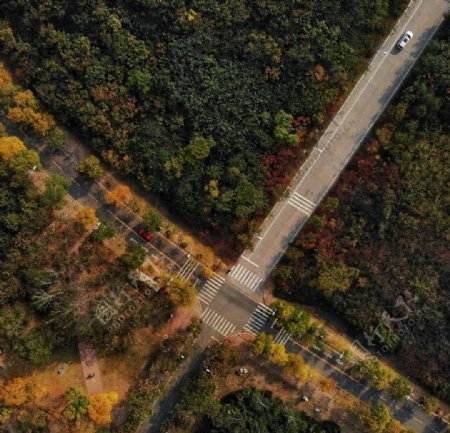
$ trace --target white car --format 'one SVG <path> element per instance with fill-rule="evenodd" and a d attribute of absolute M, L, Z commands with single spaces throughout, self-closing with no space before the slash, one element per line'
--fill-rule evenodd
<path fill-rule="evenodd" d="M 400 39 L 397 44 L 397 48 L 400 50 L 403 50 L 412 38 L 413 37 L 413 33 L 410 30 L 403 34 L 403 35 Z"/>

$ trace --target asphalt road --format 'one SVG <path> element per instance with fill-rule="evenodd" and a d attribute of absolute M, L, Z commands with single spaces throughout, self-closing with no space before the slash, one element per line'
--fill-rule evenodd
<path fill-rule="evenodd" d="M 448 8 L 448 0 L 413 0 L 391 34 L 384 42 L 372 60 L 368 68 L 330 124 L 291 184 L 288 196 L 277 204 L 261 228 L 261 233 L 254 239 L 254 248 L 244 252 L 227 277 L 231 283 L 247 291 L 260 291 L 264 282 L 283 255 L 289 244 L 298 234 L 302 227 L 332 186 L 391 99 L 435 32 Z M 411 30 L 415 34 L 408 46 L 401 52 L 395 46 L 399 38 L 407 30 Z"/>

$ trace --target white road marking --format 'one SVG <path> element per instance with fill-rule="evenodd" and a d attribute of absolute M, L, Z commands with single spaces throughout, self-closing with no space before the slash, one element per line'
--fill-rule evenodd
<path fill-rule="evenodd" d="M 286 329 L 282 328 L 281 328 L 277 334 L 274 339 L 274 343 L 278 344 L 285 345 L 286 343 L 289 339 L 291 335 Z"/>
<path fill-rule="evenodd" d="M 246 257 L 242 255 L 241 257 L 245 260 L 247 261 L 256 267 L 259 267 L 259 265 L 258 265 Z M 263 239 L 259 236 L 256 236 L 260 239 Z"/>
<path fill-rule="evenodd" d="M 203 322 L 225 337 L 231 334 L 235 330 L 236 326 L 216 312 L 212 310 L 208 307 L 202 312 L 202 318 Z"/>
<path fill-rule="evenodd" d="M 262 330 L 268 319 L 272 316 L 273 312 L 270 308 L 265 305 L 260 303 L 256 308 L 249 319 L 247 323 L 244 327 L 244 331 L 245 330 L 251 333 L 256 334 Z"/>
<path fill-rule="evenodd" d="M 233 267 L 229 275 L 229 277 L 233 279 L 239 283 L 253 291 L 256 291 L 263 279 L 256 274 L 239 264 Z"/>
<path fill-rule="evenodd" d="M 207 305 L 209 305 L 215 296 L 222 286 L 225 280 L 219 275 L 215 274 L 212 278 L 208 279 L 200 291 L 199 294 L 200 301 L 201 301 Z"/>
<path fill-rule="evenodd" d="M 314 211 L 316 204 L 296 192 L 294 192 L 291 196 L 289 200 L 289 204 L 290 204 L 299 210 L 308 215 L 309 215 Z"/>
<path fill-rule="evenodd" d="M 181 278 L 186 280 L 187 279 L 188 279 L 195 269 L 197 267 L 198 263 L 192 258 L 188 258 L 188 260 L 184 263 L 182 267 L 179 271 L 177 275 Z"/>

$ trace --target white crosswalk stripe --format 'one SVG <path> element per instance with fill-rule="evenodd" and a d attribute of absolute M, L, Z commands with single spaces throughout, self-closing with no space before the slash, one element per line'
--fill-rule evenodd
<path fill-rule="evenodd" d="M 244 330 L 248 331 L 248 332 L 256 334 L 262 330 L 264 326 L 268 319 L 272 316 L 273 312 L 270 308 L 263 304 L 258 304 L 255 310 L 245 326 L 244 325 Z"/>
<path fill-rule="evenodd" d="M 183 265 L 179 271 L 177 275 L 181 278 L 186 279 L 188 279 L 197 266 L 197 264 L 196 260 L 190 257 Z"/>
<path fill-rule="evenodd" d="M 232 323 L 208 307 L 202 312 L 202 318 L 203 322 L 209 326 L 222 335 L 225 336 L 229 335 L 235 330 L 236 326 Z"/>
<path fill-rule="evenodd" d="M 216 294 L 221 287 L 225 280 L 219 275 L 215 274 L 212 278 L 208 279 L 200 291 L 199 294 L 200 301 L 208 305 L 214 298 Z"/>
<path fill-rule="evenodd" d="M 283 328 L 277 333 L 277 334 L 274 339 L 274 343 L 278 344 L 285 345 L 286 343 L 289 339 L 291 335 L 288 331 Z"/>
<path fill-rule="evenodd" d="M 243 266 L 239 264 L 234 266 L 229 274 L 229 277 L 240 283 L 251 290 L 256 291 L 259 287 L 263 280 L 257 275 Z"/>
<path fill-rule="evenodd" d="M 289 199 L 289 204 L 306 214 L 309 215 L 313 212 L 316 206 L 316 204 L 296 192 L 294 192 Z"/>

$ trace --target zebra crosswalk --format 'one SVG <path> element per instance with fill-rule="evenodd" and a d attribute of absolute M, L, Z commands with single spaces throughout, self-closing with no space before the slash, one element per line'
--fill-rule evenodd
<path fill-rule="evenodd" d="M 236 326 L 232 323 L 208 307 L 206 307 L 202 314 L 202 319 L 205 324 L 212 328 L 219 333 L 224 336 L 228 336 L 235 330 Z"/>
<path fill-rule="evenodd" d="M 316 206 L 316 204 L 308 199 L 304 197 L 296 192 L 294 192 L 289 199 L 288 203 L 292 206 L 309 216 L 314 210 Z"/>
<path fill-rule="evenodd" d="M 197 266 L 197 261 L 191 257 L 189 257 L 178 272 L 177 276 L 184 279 L 188 279 Z"/>
<path fill-rule="evenodd" d="M 278 344 L 285 345 L 287 341 L 288 341 L 291 335 L 288 331 L 283 328 L 281 328 L 277 334 L 274 339 L 274 343 Z"/>
<path fill-rule="evenodd" d="M 207 305 L 211 303 L 215 296 L 217 292 L 221 287 L 225 280 L 220 275 L 214 274 L 213 278 L 208 279 L 200 291 L 199 294 L 200 301 Z"/>
<path fill-rule="evenodd" d="M 238 264 L 232 268 L 230 274 L 229 272 L 229 277 L 233 279 L 249 289 L 255 292 L 259 287 L 263 280 L 257 275 L 243 266 Z"/>
<path fill-rule="evenodd" d="M 252 314 L 246 325 L 244 326 L 244 330 L 249 332 L 255 334 L 259 333 L 264 327 L 268 319 L 272 316 L 273 312 L 270 308 L 265 305 L 260 303 L 256 308 Z"/>

